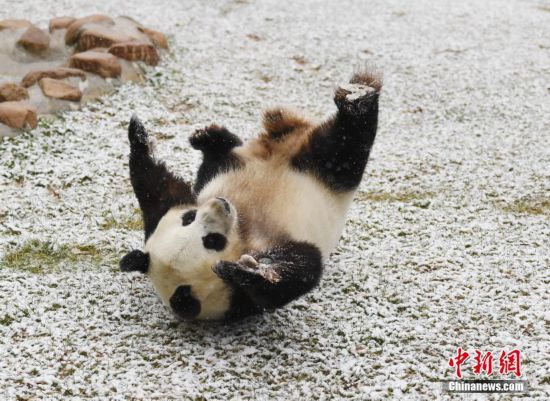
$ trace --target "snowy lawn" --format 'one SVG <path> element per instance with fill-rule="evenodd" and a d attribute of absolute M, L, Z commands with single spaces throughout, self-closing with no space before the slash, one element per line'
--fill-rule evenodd
<path fill-rule="evenodd" d="M 42 2 L 25 0 L 3 2 L 0 18 L 27 18 L 45 27 L 49 17 L 103 12 L 113 16 L 126 14 L 168 35 L 172 51 L 150 72 L 144 86 L 130 84 L 79 111 L 43 118 L 34 133 L 0 140 L 0 392 L 2 400 L 59 398 L 218 400 L 462 399 L 442 394 L 440 380 L 455 377 L 447 361 L 460 348 L 498 353 L 520 348 L 522 373 L 533 389 L 525 398 L 550 398 L 550 272 L 550 4 L 546 1 L 318 1 L 244 0 L 136 2 L 99 0 Z M 322 118 L 335 110 L 331 99 L 335 84 L 347 80 L 353 68 L 368 59 L 381 67 L 385 74 L 378 139 L 339 246 L 330 259 L 320 288 L 282 310 L 233 324 L 178 323 L 160 303 L 146 277 L 118 273 L 117 262 L 124 252 L 142 245 L 139 215 L 128 177 L 126 126 L 135 111 L 157 139 L 157 153 L 184 177 L 193 178 L 200 154 L 190 149 L 186 140 L 195 129 L 217 121 L 246 139 L 259 132 L 260 110 L 272 104 L 299 106 Z M 465 377 L 473 378 L 472 357 L 463 368 Z M 463 399 L 503 399 L 507 397 L 471 395 Z"/>

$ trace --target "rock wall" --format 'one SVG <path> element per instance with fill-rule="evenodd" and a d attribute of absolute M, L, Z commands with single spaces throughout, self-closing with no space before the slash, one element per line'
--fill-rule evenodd
<path fill-rule="evenodd" d="M 143 69 L 139 64 L 155 65 L 159 62 L 162 52 L 168 49 L 167 40 L 162 33 L 146 27 L 129 17 L 112 18 L 106 15 L 96 14 L 81 18 L 64 16 L 51 19 L 47 29 L 42 29 L 25 20 L 0 20 L 0 136 L 15 135 L 22 130 L 33 129 L 37 124 L 37 115 L 77 108 L 85 102 L 110 92 L 121 83 L 129 81 L 140 82 L 143 78 Z"/>

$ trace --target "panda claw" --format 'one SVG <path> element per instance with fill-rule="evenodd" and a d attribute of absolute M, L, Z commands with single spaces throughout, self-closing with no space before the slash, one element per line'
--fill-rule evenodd
<path fill-rule="evenodd" d="M 274 283 L 279 282 L 281 278 L 277 271 L 273 268 L 274 260 L 268 257 L 263 257 L 258 260 L 247 254 L 243 254 L 237 263 L 240 265 L 246 266 L 246 270 L 259 275 L 263 277 L 267 282 Z"/>
<path fill-rule="evenodd" d="M 247 254 L 243 254 L 239 260 L 238 263 L 246 266 L 253 269 L 257 269 L 259 264 L 259 262 L 253 257 Z"/>

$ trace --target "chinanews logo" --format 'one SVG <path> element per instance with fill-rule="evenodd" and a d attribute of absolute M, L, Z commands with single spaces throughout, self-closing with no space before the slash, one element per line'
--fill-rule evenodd
<path fill-rule="evenodd" d="M 494 355 L 491 351 L 483 352 L 477 349 L 471 354 L 459 347 L 454 355 L 449 358 L 448 362 L 448 366 L 454 369 L 454 374 L 457 379 L 442 381 L 442 387 L 444 392 L 453 393 L 523 393 L 528 391 L 528 384 L 526 380 L 518 379 L 522 376 L 521 367 L 521 352 L 518 348 L 510 351 L 502 350 Z M 467 380 L 463 379 L 463 373 L 470 370 L 476 378 L 472 380 Z"/>

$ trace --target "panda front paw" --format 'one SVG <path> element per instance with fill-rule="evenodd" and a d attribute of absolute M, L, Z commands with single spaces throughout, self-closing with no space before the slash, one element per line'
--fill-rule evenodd
<path fill-rule="evenodd" d="M 239 138 L 224 127 L 214 124 L 204 128 L 196 130 L 189 139 L 190 144 L 194 149 L 204 151 L 202 152 L 219 151 L 228 151 L 234 147 L 242 144 L 242 142 Z"/>
<path fill-rule="evenodd" d="M 258 270 L 255 269 L 246 264 L 235 262 L 222 261 L 213 266 L 213 271 L 223 280 L 229 283 L 241 286 L 244 285 L 248 286 L 260 283 L 263 279 Z"/>
<path fill-rule="evenodd" d="M 237 262 L 231 262 L 223 261 L 218 263 L 213 269 L 216 274 L 225 281 L 234 283 L 240 286 L 262 285 L 275 284 L 282 280 L 280 275 L 276 270 L 272 259 L 268 258 L 260 258 L 259 261 L 247 254 L 243 254 Z"/>

